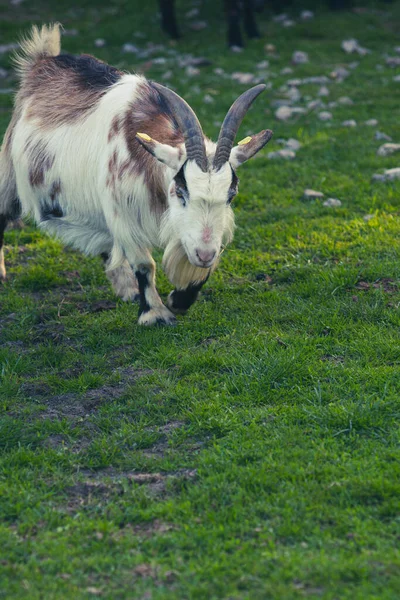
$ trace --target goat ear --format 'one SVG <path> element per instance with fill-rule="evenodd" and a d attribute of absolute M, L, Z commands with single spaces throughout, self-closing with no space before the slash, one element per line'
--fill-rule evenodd
<path fill-rule="evenodd" d="M 166 165 L 174 170 L 179 171 L 186 159 L 186 152 L 183 144 L 176 147 L 161 143 L 153 139 L 145 133 L 137 133 L 136 136 L 137 141 L 151 154 L 159 161 Z"/>
<path fill-rule="evenodd" d="M 273 134 L 272 130 L 264 130 L 253 136 L 248 136 L 238 143 L 231 151 L 230 158 L 230 162 L 233 168 L 235 169 L 255 155 L 260 150 L 269 142 Z"/>

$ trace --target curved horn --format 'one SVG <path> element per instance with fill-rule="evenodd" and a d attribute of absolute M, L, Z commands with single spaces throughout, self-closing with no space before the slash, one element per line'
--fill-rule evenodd
<path fill-rule="evenodd" d="M 201 126 L 196 115 L 189 105 L 177 94 L 171 90 L 153 81 L 152 84 L 171 107 L 175 118 L 183 134 L 185 142 L 185 146 L 188 160 L 194 160 L 203 172 L 207 171 L 208 164 L 203 134 Z"/>
<path fill-rule="evenodd" d="M 229 160 L 230 154 L 234 141 L 236 135 L 242 121 L 246 113 L 257 96 L 266 89 L 266 85 L 260 84 L 243 93 L 233 104 L 229 110 L 225 118 L 221 128 L 217 144 L 216 152 L 214 157 L 213 164 L 214 169 L 218 169 Z"/>

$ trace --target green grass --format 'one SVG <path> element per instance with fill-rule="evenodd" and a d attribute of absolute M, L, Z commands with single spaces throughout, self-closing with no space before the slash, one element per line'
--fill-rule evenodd
<path fill-rule="evenodd" d="M 225 50 L 223 24 L 216 19 L 220 3 L 207 2 L 200 16 L 209 20 L 209 30 L 189 34 L 175 47 L 160 33 L 151 2 L 126 1 L 69 3 L 40 1 L 12 7 L 6 2 L 0 8 L 0 43 L 12 42 L 33 22 L 60 20 L 66 28 L 78 28 L 79 35 L 62 39 L 65 50 L 92 53 L 126 70 L 146 70 L 146 75 L 159 80 L 167 69 L 173 71 L 170 83 L 194 106 L 208 134 L 214 137 L 230 103 L 246 87 L 215 74 L 213 68 L 255 72 L 255 63 L 268 58 L 272 90 L 261 96 L 241 127 L 242 136 L 268 127 L 276 131 L 273 143 L 240 170 L 241 185 L 235 208 L 237 223 L 236 237 L 194 308 L 174 329 L 147 329 L 136 326 L 137 308 L 114 298 L 98 259 L 87 259 L 39 233 L 34 227 L 6 232 L 6 246 L 9 280 L 0 290 L 0 599 L 167 599 L 292 600 L 315 597 L 330 600 L 396 600 L 400 590 L 399 517 L 400 316 L 399 203 L 400 183 L 371 183 L 372 174 L 398 165 L 399 155 L 379 158 L 374 133 L 377 128 L 400 142 L 399 84 L 391 80 L 400 69 L 378 68 L 399 44 L 400 4 L 382 4 L 364 13 L 329 14 L 320 10 L 314 21 L 287 29 L 262 17 L 263 40 L 250 42 L 242 55 L 231 55 Z M 342 84 L 331 83 L 329 102 L 348 94 L 355 105 L 333 108 L 333 121 L 322 124 L 315 111 L 288 123 L 276 122 L 271 104 L 288 78 L 327 74 L 356 60 L 361 63 Z M 215 62 L 192 79 L 173 63 L 173 51 L 209 57 Z M 266 157 L 280 138 L 296 137 L 303 145 L 293 162 L 269 161 Z M 144 46 L 150 40 L 164 45 L 153 57 L 168 56 L 164 65 L 120 51 L 125 41 Z M 308 186 L 342 200 L 340 209 L 301 199 Z M 373 52 L 365 57 L 347 56 L 340 48 L 341 41 L 352 36 Z M 310 64 L 294 67 L 292 76 L 281 75 L 295 49 L 309 52 Z M 0 130 L 4 132 L 11 114 L 12 94 L 0 94 Z M 160 269 L 157 281 L 164 298 L 171 288 Z M 275 43 L 279 57 L 265 56 L 264 43 Z M 301 86 L 302 94 L 315 99 L 318 85 Z M 340 122 L 354 117 L 358 128 L 345 129 Z M 362 125 L 368 117 L 380 120 L 376 129 Z M 216 98 L 212 105 L 202 103 L 205 92 Z M 99 36 L 108 42 L 101 50 L 93 45 Z M 5 80 L 3 88 L 15 87 L 15 81 Z M 6 54 L 0 64 L 9 68 Z"/>

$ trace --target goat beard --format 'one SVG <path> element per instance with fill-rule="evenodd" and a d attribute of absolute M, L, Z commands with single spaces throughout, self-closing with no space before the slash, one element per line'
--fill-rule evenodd
<path fill-rule="evenodd" d="M 178 289 L 185 289 L 191 284 L 199 284 L 206 281 L 209 275 L 214 271 L 218 264 L 218 258 L 211 267 L 207 268 L 196 267 L 189 262 L 187 255 L 180 241 L 175 241 L 170 242 L 165 249 L 162 262 L 164 270 L 169 280 Z"/>

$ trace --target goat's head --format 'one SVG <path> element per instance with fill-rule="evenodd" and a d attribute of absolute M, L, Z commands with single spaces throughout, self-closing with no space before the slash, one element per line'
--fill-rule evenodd
<path fill-rule="evenodd" d="M 153 84 L 169 104 L 183 134 L 185 143 L 177 147 L 157 142 L 144 133 L 137 133 L 137 140 L 157 159 L 171 168 L 176 173 L 168 189 L 168 199 L 169 209 L 166 216 L 169 221 L 164 229 L 168 231 L 167 236 L 179 240 L 191 264 L 197 267 L 210 268 L 218 257 L 223 244 L 229 242 L 233 236 L 234 221 L 233 212 L 230 205 L 238 190 L 237 168 L 263 148 L 272 136 L 271 130 L 265 130 L 253 136 L 249 136 L 233 147 L 234 140 L 240 124 L 251 104 L 260 93 L 266 89 L 265 85 L 255 86 L 240 96 L 230 108 L 222 125 L 217 144 L 212 143 L 204 137 L 200 124 L 195 114 L 185 101 L 172 91 L 158 84 Z"/>

